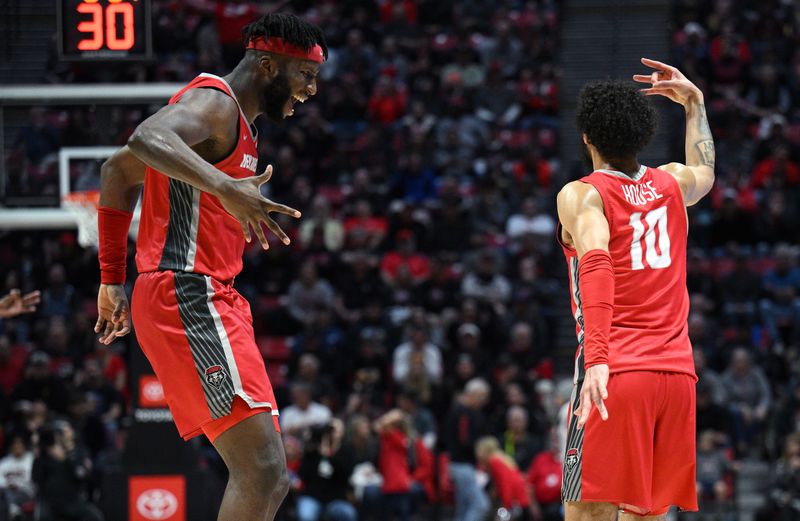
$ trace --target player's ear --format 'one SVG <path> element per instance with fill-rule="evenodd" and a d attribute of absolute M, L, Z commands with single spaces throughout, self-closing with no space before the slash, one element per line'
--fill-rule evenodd
<path fill-rule="evenodd" d="M 267 53 L 263 53 L 258 57 L 259 69 L 269 80 L 273 79 L 279 74 L 280 65 L 276 57 Z"/>
<path fill-rule="evenodd" d="M 584 143 L 584 144 L 589 145 L 590 143 L 590 142 L 586 133 L 582 133 L 582 139 Z"/>

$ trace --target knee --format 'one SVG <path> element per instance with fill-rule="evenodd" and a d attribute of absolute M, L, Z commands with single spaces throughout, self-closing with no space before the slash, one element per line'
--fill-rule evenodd
<path fill-rule="evenodd" d="M 278 451 L 273 447 L 263 445 L 252 456 L 248 458 L 246 463 L 231 473 L 231 478 L 236 479 L 254 490 L 267 491 L 271 497 L 285 497 L 289 488 L 289 478 L 283 453 Z"/>

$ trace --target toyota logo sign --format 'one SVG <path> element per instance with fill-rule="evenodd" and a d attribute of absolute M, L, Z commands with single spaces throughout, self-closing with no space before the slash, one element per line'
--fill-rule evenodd
<path fill-rule="evenodd" d="M 163 389 L 162 385 L 156 380 L 152 380 L 145 383 L 142 388 L 142 392 L 147 399 L 153 401 L 160 401 L 164 400 L 164 396 Z"/>
<path fill-rule="evenodd" d="M 149 520 L 166 520 L 175 514 L 178 509 L 178 500 L 176 496 L 168 490 L 159 488 L 144 490 L 136 500 L 136 507 L 140 515 Z"/>

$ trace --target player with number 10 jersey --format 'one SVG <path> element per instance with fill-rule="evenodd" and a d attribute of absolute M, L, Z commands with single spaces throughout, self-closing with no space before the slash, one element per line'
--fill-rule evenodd
<path fill-rule="evenodd" d="M 638 173 L 631 177 L 618 171 L 599 169 L 582 178 L 582 182 L 592 185 L 600 195 L 611 232 L 608 248 L 614 268 L 614 308 L 608 344 L 609 374 L 639 370 L 666 371 L 695 375 L 692 349 L 688 334 L 689 299 L 686 284 L 686 249 L 688 226 L 683 196 L 675 178 L 668 172 L 642 165 Z M 562 244 L 570 272 L 571 294 L 576 295 L 578 279 L 578 258 L 576 249 Z M 572 298 L 573 315 L 577 312 L 578 299 Z"/>

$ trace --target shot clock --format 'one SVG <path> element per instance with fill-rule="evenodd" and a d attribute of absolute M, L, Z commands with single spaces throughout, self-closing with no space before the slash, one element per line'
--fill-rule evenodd
<path fill-rule="evenodd" d="M 62 60 L 141 60 L 150 58 L 152 53 L 150 0 L 56 0 L 58 8 L 59 32 L 58 36 L 59 56 Z"/>

